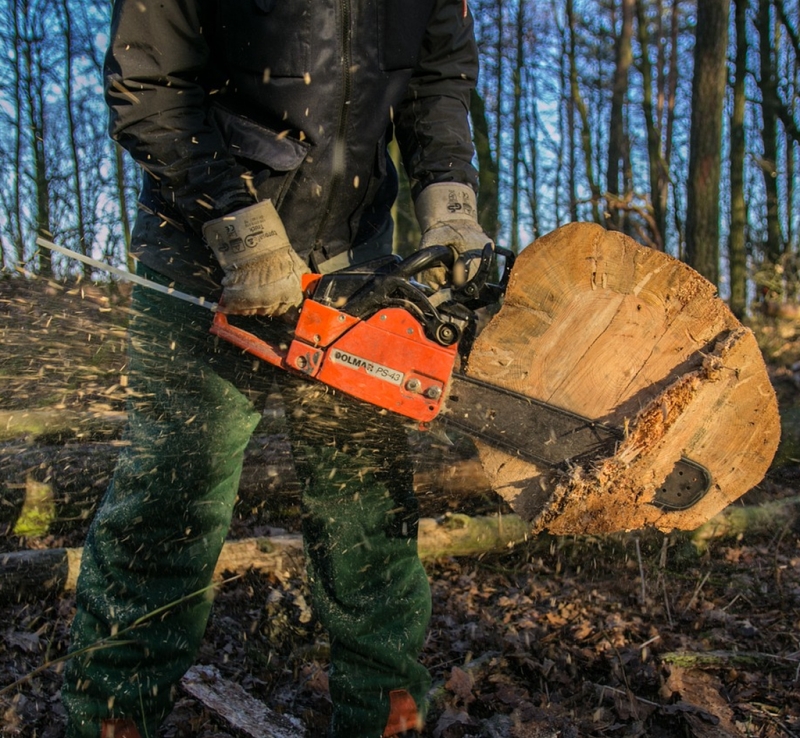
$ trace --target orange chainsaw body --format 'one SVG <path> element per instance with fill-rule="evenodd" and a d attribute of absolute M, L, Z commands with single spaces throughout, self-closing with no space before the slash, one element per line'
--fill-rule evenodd
<path fill-rule="evenodd" d="M 386 307 L 363 320 L 315 301 L 310 297 L 305 299 L 289 350 L 282 350 L 244 330 L 230 324 L 224 314 L 216 312 L 211 332 L 274 366 L 315 379 L 348 395 L 423 423 L 433 420 L 441 408 L 457 355 L 457 345 L 444 347 L 426 337 L 421 325 L 410 312 L 400 307 Z"/>
<path fill-rule="evenodd" d="M 230 323 L 224 313 L 216 312 L 210 332 L 278 368 L 319 381 L 352 397 L 419 422 L 423 426 L 433 420 L 442 410 L 458 355 L 464 358 L 474 332 L 476 308 L 497 303 L 505 291 L 514 256 L 508 251 L 488 244 L 473 256 L 471 278 L 460 286 L 443 291 L 433 300 L 431 291 L 413 280 L 414 275 L 437 263 L 453 268 L 453 254 L 449 247 L 432 245 L 403 260 L 382 258 L 359 267 L 328 274 L 307 274 L 301 279 L 304 298 L 289 346 L 277 346 Z M 499 285 L 488 281 L 498 253 L 503 255 L 506 265 Z"/>

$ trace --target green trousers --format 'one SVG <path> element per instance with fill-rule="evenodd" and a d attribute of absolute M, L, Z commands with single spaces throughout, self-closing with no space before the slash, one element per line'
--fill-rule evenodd
<path fill-rule="evenodd" d="M 259 419 L 258 400 L 278 379 L 282 388 L 298 474 L 303 482 L 304 532 L 313 607 L 331 642 L 330 688 L 334 707 L 331 736 L 378 738 L 386 725 L 391 690 L 406 689 L 422 709 L 430 679 L 418 660 L 430 615 L 430 591 L 416 551 L 417 511 L 405 436 L 400 424 L 366 406 L 256 362 L 208 334 L 211 312 L 136 286 L 130 330 L 129 422 L 116 471 L 87 536 L 77 589 L 77 611 L 72 628 L 72 658 L 67 665 L 62 695 L 69 717 L 67 737 L 97 738 L 102 718 L 133 718 L 143 736 L 152 736 L 171 707 L 174 687 L 196 656 L 212 605 L 211 577 L 230 523 L 245 447 Z"/>

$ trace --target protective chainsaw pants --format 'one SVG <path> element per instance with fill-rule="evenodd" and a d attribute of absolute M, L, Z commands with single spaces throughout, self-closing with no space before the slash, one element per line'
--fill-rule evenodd
<path fill-rule="evenodd" d="M 378 738 L 408 705 L 423 707 L 430 677 L 418 661 L 430 613 L 430 591 L 416 552 L 417 513 L 404 434 L 399 425 L 368 408 L 260 364 L 209 335 L 210 312 L 136 286 L 130 327 L 129 422 L 115 474 L 88 533 L 77 588 L 77 610 L 72 629 L 72 658 L 67 665 L 62 695 L 69 717 L 67 737 L 98 738 L 103 718 L 132 718 L 143 736 L 152 736 L 171 707 L 174 687 L 196 656 L 212 605 L 211 577 L 230 523 L 246 446 L 260 418 L 257 400 L 278 380 L 282 386 L 293 449 L 303 489 L 305 543 L 313 606 L 331 641 L 332 736 Z"/>

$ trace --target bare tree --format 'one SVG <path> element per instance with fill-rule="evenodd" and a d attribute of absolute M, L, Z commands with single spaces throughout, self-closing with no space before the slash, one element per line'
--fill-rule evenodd
<path fill-rule="evenodd" d="M 609 119 L 608 152 L 606 179 L 608 212 L 607 227 L 617 230 L 625 230 L 625 207 L 620 207 L 628 189 L 627 177 L 622 177 L 629 159 L 627 152 L 629 145 L 624 124 L 624 113 L 628 94 L 629 72 L 633 60 L 632 39 L 634 8 L 634 0 L 620 0 L 621 12 L 621 26 L 615 40 L 615 58 Z"/>
<path fill-rule="evenodd" d="M 726 81 L 729 5 L 729 0 L 698 0 L 698 7 L 692 92 L 692 111 L 687 202 L 686 243 L 688 263 L 714 284 L 719 283 L 720 190 L 722 118 Z"/>
<path fill-rule="evenodd" d="M 3 7 L 5 18 L 3 36 L 3 43 L 8 50 L 7 59 L 8 77 L 6 81 L 7 88 L 12 92 L 8 108 L 0 108 L 0 114 L 5 124 L 2 129 L 11 132 L 11 141 L 7 142 L 7 156 L 3 157 L 4 181 L 9 189 L 3 188 L 3 199 L 7 233 L 10 244 L 10 252 L 7 256 L 3 249 L 3 268 L 12 269 L 21 267 L 25 261 L 23 229 L 24 178 L 20 175 L 23 171 L 23 149 L 25 128 L 21 123 L 24 105 L 25 73 L 22 53 L 23 39 L 20 24 L 20 0 L 11 0 Z"/>
<path fill-rule="evenodd" d="M 784 250 L 783 239 L 780 225 L 778 179 L 778 103 L 775 64 L 773 53 L 773 24 L 770 0 L 759 0 L 758 6 L 757 25 L 759 44 L 760 79 L 763 155 L 760 161 L 766 196 L 766 240 L 764 246 L 764 254 L 769 264 L 776 265 L 780 263 Z"/>
<path fill-rule="evenodd" d="M 735 22 L 736 44 L 735 73 L 733 85 L 733 103 L 730 127 L 730 170 L 731 216 L 728 252 L 730 267 L 730 307 L 737 317 L 742 318 L 746 311 L 747 267 L 746 247 L 747 209 L 744 180 L 745 158 L 745 122 L 747 59 L 748 44 L 746 31 L 748 0 L 735 0 Z"/>
<path fill-rule="evenodd" d="M 45 92 L 51 67 L 45 64 L 46 52 L 45 46 L 46 34 L 44 14 L 31 6 L 29 0 L 21 0 L 19 7 L 20 26 L 19 45 L 24 79 L 23 96 L 27 118 L 23 120 L 21 115 L 18 125 L 26 127 L 28 134 L 28 141 L 32 155 L 32 170 L 30 174 L 35 188 L 35 222 L 37 235 L 52 238 L 51 211 L 50 171 L 46 141 L 47 130 Z M 53 277 L 51 254 L 40 250 L 38 260 L 38 270 L 43 276 Z"/>
<path fill-rule="evenodd" d="M 578 221 L 577 170 L 577 160 L 575 139 L 577 123 L 575 102 L 570 92 L 570 57 L 571 35 L 568 23 L 572 15 L 568 14 L 566 25 L 560 29 L 559 54 L 560 59 L 559 92 L 562 103 L 559 107 L 559 142 L 557 148 L 556 183 L 556 192 L 560 194 L 562 187 L 561 182 L 566 158 L 566 175 L 567 203 L 570 223 Z M 556 223 L 561 224 L 560 216 Z"/>
<path fill-rule="evenodd" d="M 653 34 L 651 34 L 644 0 L 636 0 L 637 33 L 641 54 L 639 65 L 642 76 L 642 104 L 647 136 L 647 155 L 652 223 L 651 232 L 652 246 L 660 250 L 665 249 L 667 219 L 667 204 L 669 181 L 668 165 L 663 145 L 662 123 L 665 97 L 663 84 L 656 85 L 650 55 L 653 44 Z M 664 71 L 666 62 L 665 43 L 658 43 L 656 72 L 662 80 L 669 76 Z M 656 11 L 656 38 L 661 39 L 662 9 L 659 2 Z M 658 92 L 654 103 L 654 92 L 657 88 Z"/>
<path fill-rule="evenodd" d="M 473 135 L 478 163 L 479 183 L 478 201 L 479 207 L 479 220 L 485 233 L 496 241 L 498 237 L 499 225 L 498 215 L 499 209 L 499 192 L 498 183 L 499 175 L 496 158 L 491 150 L 489 128 L 484 100 L 477 91 L 472 91 L 470 103 L 470 110 L 473 129 Z"/>
<path fill-rule="evenodd" d="M 61 0 L 61 8 L 65 55 L 63 74 L 64 86 L 64 111 L 66 116 L 68 147 L 71 164 L 72 193 L 74 200 L 76 224 L 77 248 L 80 253 L 87 254 L 89 241 L 87 236 L 86 205 L 84 196 L 83 167 L 79 149 L 75 109 L 74 74 L 74 31 L 69 0 Z M 83 276 L 88 277 L 91 268 L 82 263 Z"/>
<path fill-rule="evenodd" d="M 595 173 L 594 154 L 588 111 L 582 96 L 579 83 L 577 51 L 577 18 L 575 14 L 573 0 L 566 0 L 566 7 L 568 42 L 569 88 L 570 98 L 580 119 L 580 138 L 584 159 L 584 165 L 587 179 L 591 194 L 591 210 L 594 222 L 603 223 L 600 209 L 601 191 Z M 571 128 L 570 135 L 574 136 L 578 133 Z"/>
<path fill-rule="evenodd" d="M 524 46 L 525 30 L 525 3 L 518 1 L 515 26 L 515 54 L 512 78 L 513 96 L 512 137 L 513 141 L 511 163 L 511 204 L 510 247 L 513 252 L 518 253 L 520 248 L 519 237 L 520 225 L 520 175 L 522 164 L 522 112 L 523 100 L 522 75 L 525 62 Z"/>

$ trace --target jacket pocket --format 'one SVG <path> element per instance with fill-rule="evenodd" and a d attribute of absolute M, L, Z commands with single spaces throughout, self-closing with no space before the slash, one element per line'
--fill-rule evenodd
<path fill-rule="evenodd" d="M 277 208 L 280 204 L 297 171 L 305 159 L 310 148 L 309 144 L 291 137 L 280 135 L 275 131 L 249 118 L 237 114 L 218 104 L 213 104 L 210 111 L 210 119 L 220 132 L 229 152 L 253 172 L 253 183 L 260 200 L 271 199 Z"/>
<path fill-rule="evenodd" d="M 413 68 L 419 60 L 422 43 L 434 5 L 434 0 L 414 0 L 410 2 L 401 0 L 385 0 L 379 3 L 379 37 L 381 65 L 384 71 L 390 71 Z"/>
<path fill-rule="evenodd" d="M 302 77 L 309 69 L 311 26 L 311 0 L 227 0 L 220 3 L 218 18 L 225 56 L 232 67 L 260 73 L 266 78 L 273 76 Z"/>

